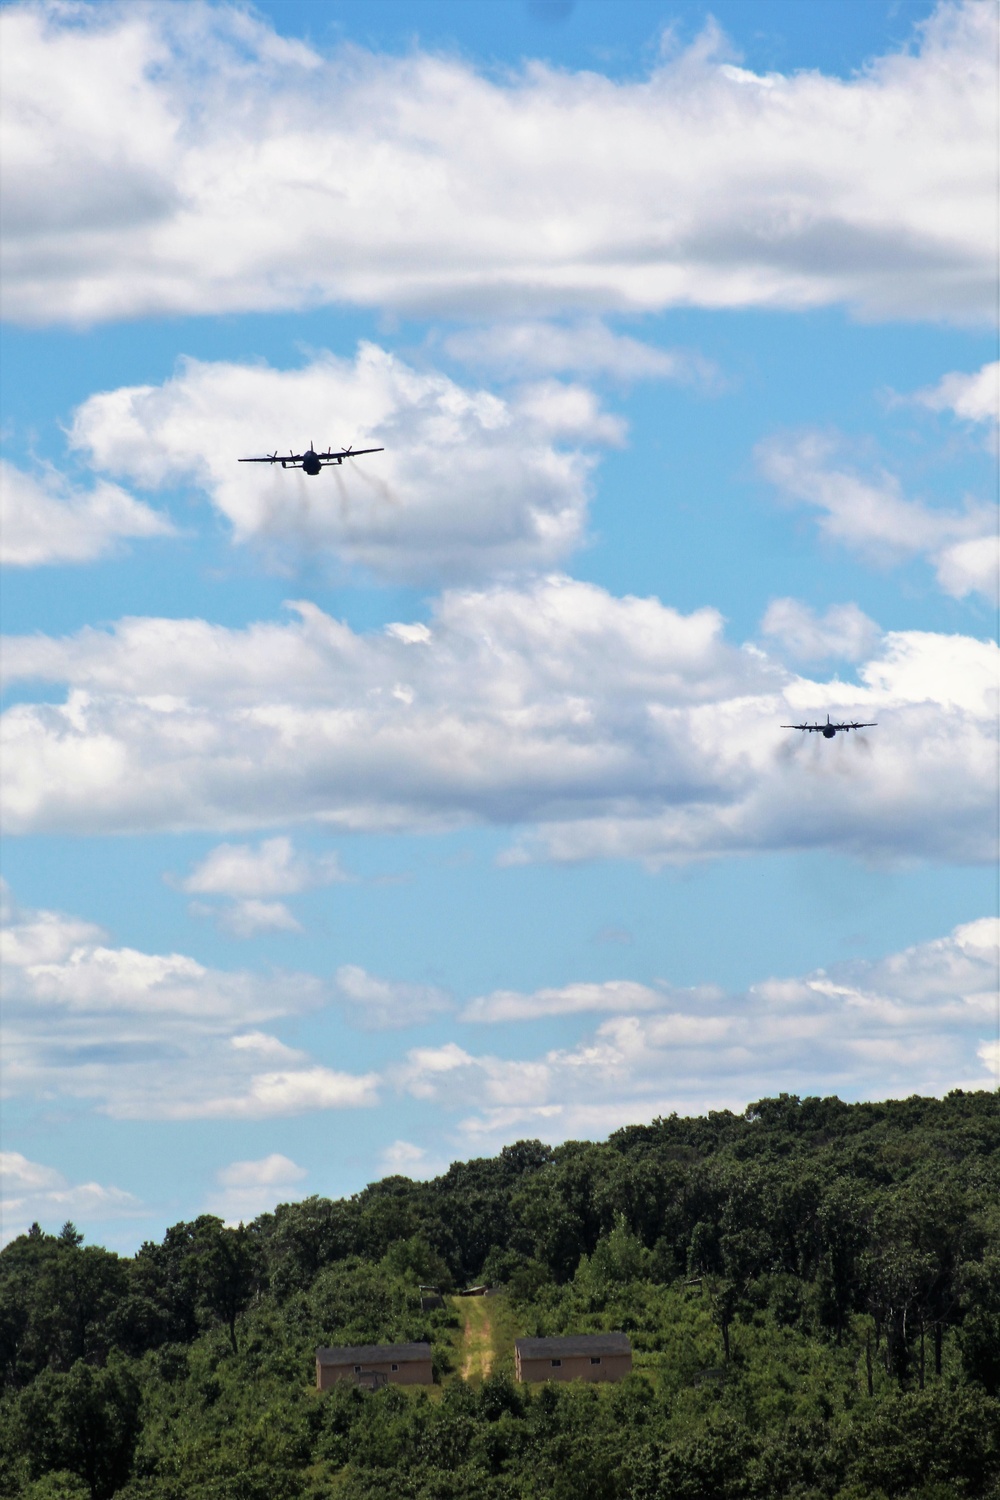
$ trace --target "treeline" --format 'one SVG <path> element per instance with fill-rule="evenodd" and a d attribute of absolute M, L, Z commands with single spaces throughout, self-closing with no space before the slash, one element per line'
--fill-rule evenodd
<path fill-rule="evenodd" d="M 83 1243 L 71 1224 L 53 1236 L 35 1226 L 0 1252 L 0 1495 L 133 1500 L 282 1500 L 286 1497 L 578 1497 L 606 1500 L 940 1500 L 957 1495 L 1000 1499 L 1000 1103 L 994 1094 L 956 1092 L 946 1097 L 860 1105 L 782 1095 L 746 1109 L 625 1128 L 602 1144 L 518 1142 L 492 1159 L 457 1163 L 432 1183 L 389 1177 L 347 1200 L 305 1199 L 233 1230 L 208 1215 L 173 1227 L 128 1259 Z M 457 1288 L 474 1279 L 503 1286 L 507 1320 L 527 1334 L 624 1328 L 636 1349 L 636 1373 L 619 1387 L 519 1389 L 503 1349 L 481 1390 L 456 1373 L 459 1325 L 454 1310 L 421 1312 L 418 1283 Z M 432 1392 L 335 1390 L 320 1398 L 311 1387 L 316 1344 L 431 1339 L 438 1385 Z"/>

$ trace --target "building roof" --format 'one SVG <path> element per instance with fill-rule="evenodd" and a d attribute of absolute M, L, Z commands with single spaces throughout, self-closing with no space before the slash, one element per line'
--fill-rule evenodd
<path fill-rule="evenodd" d="M 431 1356 L 431 1345 L 426 1342 L 357 1346 L 321 1347 L 316 1350 L 317 1361 L 322 1365 L 350 1365 L 383 1362 L 403 1363 L 429 1360 Z"/>
<path fill-rule="evenodd" d="M 522 1359 L 537 1359 L 588 1356 L 620 1355 L 631 1353 L 631 1345 L 627 1336 L 619 1331 L 595 1334 L 581 1334 L 562 1337 L 522 1338 L 515 1341 L 516 1350 Z"/>

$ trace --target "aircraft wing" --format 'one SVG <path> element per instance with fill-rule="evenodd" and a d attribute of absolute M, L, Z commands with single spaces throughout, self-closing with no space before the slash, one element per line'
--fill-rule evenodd
<path fill-rule="evenodd" d="M 321 453 L 315 455 L 321 460 L 328 460 L 349 457 L 355 457 L 360 455 L 384 451 L 383 447 L 377 447 L 366 449 L 358 449 L 350 448 Z"/>
<path fill-rule="evenodd" d="M 364 449 L 347 448 L 317 453 L 313 455 L 322 463 L 338 462 L 345 458 L 384 451 L 382 447 Z M 269 455 L 257 457 L 240 458 L 238 462 L 248 462 L 291 465 L 301 465 L 307 455 L 290 453 L 284 455 L 276 453 Z"/>
<path fill-rule="evenodd" d="M 837 731 L 844 731 L 855 730 L 866 727 L 877 727 L 877 721 L 867 723 L 853 722 L 839 723 L 807 723 L 787 725 L 780 725 L 779 727 L 809 732 L 821 732 L 828 728 Z"/>

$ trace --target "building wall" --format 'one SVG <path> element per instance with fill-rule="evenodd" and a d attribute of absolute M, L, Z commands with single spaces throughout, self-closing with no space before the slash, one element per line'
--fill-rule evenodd
<path fill-rule="evenodd" d="M 630 1373 L 632 1368 L 632 1355 L 627 1353 L 600 1356 L 600 1364 L 594 1364 L 589 1355 L 563 1356 L 559 1365 L 554 1366 L 551 1358 L 518 1359 L 517 1379 L 524 1382 L 583 1380 L 593 1382 L 617 1381 Z"/>
<path fill-rule="evenodd" d="M 385 1374 L 390 1384 L 407 1385 L 428 1385 L 433 1384 L 432 1361 L 430 1356 L 425 1360 L 400 1361 L 396 1370 L 392 1370 L 392 1361 L 373 1361 L 363 1364 L 364 1371 L 373 1371 Z M 317 1388 L 323 1391 L 339 1381 L 356 1382 L 357 1376 L 353 1363 L 345 1366 L 317 1362 Z"/>

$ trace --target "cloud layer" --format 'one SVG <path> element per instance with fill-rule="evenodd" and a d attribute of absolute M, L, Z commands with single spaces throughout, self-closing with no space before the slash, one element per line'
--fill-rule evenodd
<path fill-rule="evenodd" d="M 261 1159 L 234 1161 L 216 1174 L 217 1187 L 210 1197 L 207 1207 L 209 1212 L 220 1216 L 231 1226 L 252 1220 L 260 1214 L 273 1208 L 279 1202 L 300 1196 L 302 1180 L 307 1176 L 306 1170 L 281 1153 L 274 1152 Z"/>
<path fill-rule="evenodd" d="M 464 1115 L 457 1130 L 468 1149 L 494 1149 L 518 1135 L 537 1134 L 546 1139 L 586 1138 L 675 1109 L 683 1113 L 728 1106 L 742 1109 L 749 1100 L 780 1091 L 838 1093 L 847 1098 L 939 1094 L 953 1087 L 990 1088 L 993 1082 L 987 1070 L 996 1025 L 1000 923 L 991 917 L 957 927 L 948 937 L 920 944 L 879 961 L 854 960 L 798 978 L 768 980 L 741 994 L 629 984 L 583 984 L 526 995 L 499 995 L 472 1002 L 466 1019 L 498 1021 L 603 1010 L 611 1015 L 578 1044 L 518 1060 L 470 1052 L 455 1042 L 413 1049 L 395 1071 L 395 1084 L 416 1098 Z"/>
<path fill-rule="evenodd" d="M 446 593 L 430 622 L 359 635 L 310 604 L 298 603 L 291 621 L 230 629 L 195 620 L 126 619 L 110 630 L 85 629 L 62 640 L 39 636 L 8 639 L 3 656 L 7 679 L 69 684 L 64 704 L 17 703 L 3 715 L 4 813 L 9 831 L 85 832 L 244 828 L 309 821 L 337 830 L 433 829 L 477 822 L 523 829 L 512 858 L 638 857 L 654 861 L 765 849 L 828 848 L 872 858 L 992 859 L 995 847 L 997 647 L 965 637 L 895 631 L 859 669 L 857 684 L 797 677 L 757 649 L 730 647 L 714 609 L 682 615 L 655 599 L 617 598 L 595 586 L 556 576 L 523 586 Z M 879 722 L 870 736 L 834 743 L 789 735 L 779 725 L 824 713 Z"/>
<path fill-rule="evenodd" d="M 880 633 L 878 626 L 853 603 L 831 606 L 821 617 L 809 606 L 794 598 L 784 597 L 771 601 L 761 623 L 762 634 L 777 645 L 784 655 L 798 661 L 816 661 L 833 658 L 851 661 L 861 661 L 876 648 Z"/>
<path fill-rule="evenodd" d="M 1000 361 L 994 361 L 983 366 L 975 373 L 949 372 L 934 386 L 919 392 L 911 399 L 931 410 L 951 412 L 961 420 L 995 427 L 1000 419 Z"/>
<path fill-rule="evenodd" d="M 3 1184 L 3 1195 L 0 1199 L 0 1247 L 27 1230 L 33 1222 L 39 1221 L 49 1225 L 85 1218 L 111 1219 L 141 1217 L 144 1213 L 143 1205 L 134 1195 L 114 1186 L 106 1186 L 94 1181 L 72 1184 L 59 1171 L 28 1159 L 18 1152 L 0 1150 L 0 1180 Z"/>
<path fill-rule="evenodd" d="M 471 1000 L 459 1017 L 464 1022 L 487 1023 L 535 1020 L 553 1016 L 565 1016 L 589 1012 L 608 1013 L 646 1011 L 663 1008 L 669 1001 L 669 986 L 652 987 L 631 981 L 612 980 L 599 983 L 587 982 L 542 989 L 530 994 L 501 990 Z M 689 991 L 689 997 L 715 995 L 715 991 Z"/>
<path fill-rule="evenodd" d="M 339 966 L 335 976 L 335 993 L 352 1023 L 369 1030 L 405 1028 L 425 1022 L 453 1008 L 450 996 L 438 986 L 388 980 L 371 974 L 358 965 Z"/>
<path fill-rule="evenodd" d="M 0 565 L 25 568 L 45 565 L 87 563 L 115 551 L 124 539 L 170 536 L 175 531 L 168 518 L 133 498 L 118 486 L 101 480 L 88 491 L 73 490 L 60 476 L 47 472 L 35 477 L 0 459 Z"/>
<path fill-rule="evenodd" d="M 214 916 L 221 926 L 240 938 L 266 931 L 299 931 L 301 926 L 283 901 L 265 898 L 299 893 L 310 888 L 348 880 L 335 853 L 317 856 L 296 851 L 290 838 L 280 835 L 256 845 L 224 843 L 211 850 L 187 877 L 177 883 L 181 889 L 193 894 L 235 898 L 221 905 L 192 902 L 192 911 L 198 915 Z"/>
<path fill-rule="evenodd" d="M 203 490 L 230 524 L 237 542 L 253 542 L 281 557 L 327 547 L 345 562 L 392 579 L 460 578 L 552 564 L 582 540 L 594 446 L 622 440 L 624 424 L 602 412 L 589 389 L 552 380 L 522 387 L 506 399 L 463 387 L 434 371 L 419 371 L 372 344 L 362 344 L 353 362 L 327 354 L 298 370 L 184 360 L 174 378 L 159 387 L 126 387 L 92 396 L 76 411 L 70 441 L 100 470 L 149 488 L 188 482 Z M 236 462 L 238 457 L 307 447 L 381 445 L 386 451 L 324 470 L 319 476 Z"/>
<path fill-rule="evenodd" d="M 623 382 L 644 379 L 665 379 L 710 387 L 718 380 L 718 372 L 710 362 L 688 350 L 662 349 L 626 335 L 615 333 L 597 318 L 564 323 L 538 320 L 511 322 L 469 328 L 450 335 L 444 340 L 444 349 L 454 360 L 510 378 L 571 373 L 589 376 L 607 376 Z"/>
<path fill-rule="evenodd" d="M 182 954 L 159 955 L 109 946 L 98 928 L 47 910 L 19 912 L 7 902 L 0 942 L 5 992 L 5 1090 L 8 1094 L 60 1100 L 98 1109 L 118 1119 L 258 1118 L 313 1109 L 371 1105 L 375 1100 L 375 1078 L 321 1065 L 258 1028 L 262 1024 L 318 1007 L 328 998 L 324 986 L 311 975 L 215 971 Z"/>
<path fill-rule="evenodd" d="M 222 844 L 212 849 L 180 883 L 182 889 L 191 893 L 243 897 L 258 897 L 288 895 L 346 879 L 336 854 L 314 856 L 296 851 L 289 837 L 280 836 L 260 842 L 257 846 Z"/>
<path fill-rule="evenodd" d="M 885 566 L 924 556 L 935 566 L 938 584 L 948 593 L 961 599 L 975 592 L 993 604 L 1000 598 L 1000 548 L 997 506 L 969 500 L 961 510 L 939 507 L 906 498 L 896 477 L 884 471 L 870 478 L 858 474 L 842 457 L 833 439 L 811 432 L 794 439 L 773 439 L 758 446 L 757 457 L 762 472 L 790 501 L 814 507 L 819 513 L 819 529 L 828 540 L 847 546 L 868 561 Z"/>
<path fill-rule="evenodd" d="M 4 931 L 6 1094 L 103 1112 L 119 1119 L 252 1119 L 377 1106 L 396 1093 L 427 1107 L 431 1135 L 449 1131 L 463 1150 L 533 1132 L 554 1140 L 606 1131 L 662 1112 L 736 1106 L 770 1091 L 836 1091 L 849 1098 L 989 1087 L 997 1018 L 1000 921 L 985 918 L 883 959 L 843 962 L 801 977 L 769 979 L 738 995 L 708 985 L 681 990 L 665 981 L 580 981 L 527 993 L 501 991 L 471 999 L 449 1029 L 518 1023 L 519 1056 L 474 1051 L 453 1036 L 415 1044 L 363 1076 L 294 1050 L 258 1025 L 268 1019 L 279 1026 L 304 1010 L 340 1001 L 376 1012 L 373 1024 L 419 1027 L 452 1009 L 447 996 L 427 986 L 381 980 L 344 964 L 331 991 L 306 975 L 220 974 L 177 954 L 165 957 L 100 946 L 97 930 L 61 913 L 7 911 Z M 285 1156 L 274 1153 L 258 1161 L 237 1161 L 220 1173 L 213 1205 L 229 1218 L 246 1217 L 291 1188 L 305 1173 Z M 13 1156 L 10 1174 L 19 1215 L 32 1195 L 54 1194 L 46 1208 L 79 1202 L 112 1212 L 132 1212 L 133 1199 L 93 1184 L 71 1191 L 58 1175 Z M 525 1023 L 605 1017 L 565 1047 L 535 1052 Z M 424 1164 L 426 1145 L 397 1140 L 385 1158 L 397 1171 Z M 391 1141 L 399 1119 L 375 1112 L 374 1137 Z"/>
<path fill-rule="evenodd" d="M 843 301 L 869 315 L 984 319 L 995 312 L 996 10 L 989 0 L 944 3 L 922 28 L 917 47 L 879 59 L 848 81 L 811 72 L 759 76 L 732 65 L 713 26 L 686 52 L 664 56 L 645 79 L 623 82 L 528 62 L 519 73 L 487 78 L 459 59 L 427 55 L 376 56 L 348 46 L 326 58 L 237 9 L 203 4 L 79 8 L 35 3 L 7 10 L 4 21 L 5 255 L 8 314 L 29 323 L 306 307 L 329 302 L 485 315 L 564 309 L 659 309 L 673 305 L 807 307 Z"/>

